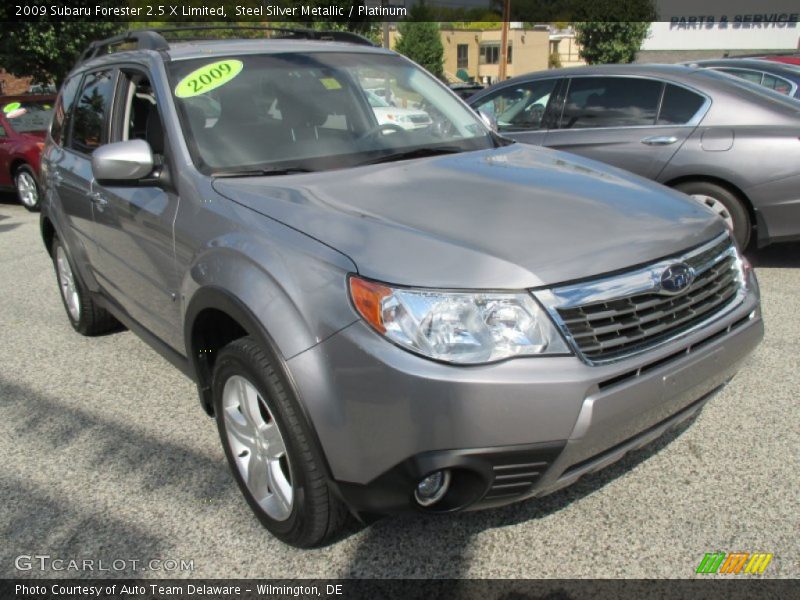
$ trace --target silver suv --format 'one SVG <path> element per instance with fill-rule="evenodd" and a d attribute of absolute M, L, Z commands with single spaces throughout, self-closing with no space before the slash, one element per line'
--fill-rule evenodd
<path fill-rule="evenodd" d="M 638 448 L 695 413 L 729 380 L 763 336 L 756 279 L 719 217 L 680 193 L 591 160 L 504 140 L 491 131 L 460 99 L 416 64 L 355 36 L 284 30 L 274 39 L 169 43 L 157 32 L 140 31 L 92 44 L 61 89 L 44 155 L 42 234 L 54 264 L 68 318 L 78 332 L 91 336 L 125 324 L 197 383 L 202 406 L 215 420 L 235 479 L 259 520 L 282 541 L 302 547 L 321 543 L 340 527 L 349 511 L 361 519 L 407 510 L 440 513 L 497 506 L 552 492 Z M 368 97 L 375 90 L 402 115 L 427 114 L 423 128 L 392 122 L 390 110 L 379 121 Z M 123 42 L 137 47 L 109 52 Z"/>

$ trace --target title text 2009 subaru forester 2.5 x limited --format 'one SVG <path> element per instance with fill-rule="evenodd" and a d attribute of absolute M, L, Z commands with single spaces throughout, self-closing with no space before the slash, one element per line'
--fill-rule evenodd
<path fill-rule="evenodd" d="M 214 416 L 234 476 L 257 517 L 281 540 L 299 546 L 318 544 L 336 530 L 347 514 L 378 515 L 409 509 L 435 513 L 496 506 L 551 492 L 617 459 L 694 414 L 733 374 L 763 336 L 756 279 L 718 217 L 677 192 L 593 161 L 502 140 L 430 74 L 395 54 L 346 35 L 282 31 L 283 39 L 169 43 L 156 32 L 145 31 L 94 44 L 63 84 L 44 155 L 42 234 L 52 256 L 67 315 L 77 332 L 92 336 L 123 322 L 196 381 L 203 407 Z M 377 119 L 368 101 L 370 92 L 401 108 L 395 119 L 426 112 L 424 128 Z M 135 43 L 136 49 L 107 51 L 123 40 Z"/>

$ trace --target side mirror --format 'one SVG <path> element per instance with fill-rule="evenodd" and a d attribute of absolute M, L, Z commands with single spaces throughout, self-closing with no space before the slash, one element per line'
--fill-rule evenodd
<path fill-rule="evenodd" d="M 488 113 L 482 110 L 481 109 L 478 113 L 480 117 L 483 121 L 492 131 L 497 132 L 498 130 L 498 124 L 496 118 Z"/>
<path fill-rule="evenodd" d="M 148 143 L 143 140 L 136 139 L 103 145 L 94 151 L 91 158 L 92 172 L 95 179 L 99 181 L 120 182 L 136 182 L 150 175 L 154 167 L 154 161 L 152 151 Z"/>

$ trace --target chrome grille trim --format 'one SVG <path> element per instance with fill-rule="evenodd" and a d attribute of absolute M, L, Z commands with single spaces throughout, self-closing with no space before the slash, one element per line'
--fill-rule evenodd
<path fill-rule="evenodd" d="M 660 260 L 650 265 L 627 272 L 580 283 L 531 292 L 544 307 L 577 355 L 587 364 L 594 365 L 613 363 L 646 352 L 692 333 L 729 313 L 743 301 L 746 292 L 743 266 L 739 255 L 729 235 L 725 233 L 684 254 Z M 690 286 L 676 294 L 661 290 L 661 275 L 669 266 L 682 262 L 692 268 L 694 277 Z"/>

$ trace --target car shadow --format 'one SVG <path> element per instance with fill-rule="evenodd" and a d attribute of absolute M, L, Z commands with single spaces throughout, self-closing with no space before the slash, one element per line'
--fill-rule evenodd
<path fill-rule="evenodd" d="M 125 516 L 125 509 L 117 513 L 98 509 L 106 500 L 95 492 L 91 481 L 78 481 L 87 470 L 108 477 L 135 482 L 137 489 L 147 494 L 164 490 L 177 502 L 196 505 L 236 503 L 238 492 L 224 460 L 215 460 L 184 446 L 143 434 L 135 429 L 106 419 L 80 407 L 0 378 L 0 407 L 13 445 L 21 449 L 32 444 L 54 457 L 73 450 L 76 444 L 90 449 L 83 451 L 80 468 L 65 471 L 45 461 L 29 468 L 52 469 L 50 476 L 60 484 L 50 487 L 15 474 L 7 467 L 0 475 L 0 538 L 3 542 L 0 552 L 0 577 L 35 577 L 59 575 L 37 569 L 22 572 L 14 567 L 15 554 L 34 554 L 43 552 L 54 557 L 89 557 L 109 563 L 121 557 L 143 558 L 163 556 L 175 543 L 169 536 L 143 530 Z M 83 485 L 86 491 L 86 503 L 79 504 L 59 492 L 60 487 L 78 491 Z M 124 569 L 104 572 L 103 577 L 131 577 L 139 573 L 129 566 Z M 75 577 L 97 576 L 97 572 L 74 570 L 60 574 Z"/>
<path fill-rule="evenodd" d="M 18 205 L 20 204 L 15 193 L 11 192 L 3 191 L 5 192 L 0 192 L 0 204 L 11 204 Z"/>
<path fill-rule="evenodd" d="M 643 448 L 629 453 L 619 461 L 599 471 L 585 476 L 569 487 L 542 498 L 528 500 L 500 508 L 452 515 L 410 515 L 385 518 L 368 526 L 352 527 L 351 532 L 360 531 L 363 538 L 358 540 L 357 549 L 342 576 L 358 578 L 442 578 L 455 579 L 467 577 L 470 564 L 470 541 L 484 531 L 497 529 L 529 522 L 534 528 L 537 521 L 552 515 L 589 496 L 660 452 L 686 431 L 696 420 L 698 413 Z M 398 554 L 404 557 L 402 561 L 394 559 Z"/>
<path fill-rule="evenodd" d="M 795 268 L 800 267 L 800 242 L 787 242 L 774 244 L 758 249 L 754 249 L 748 250 L 745 254 L 754 267 L 775 268 Z"/>

